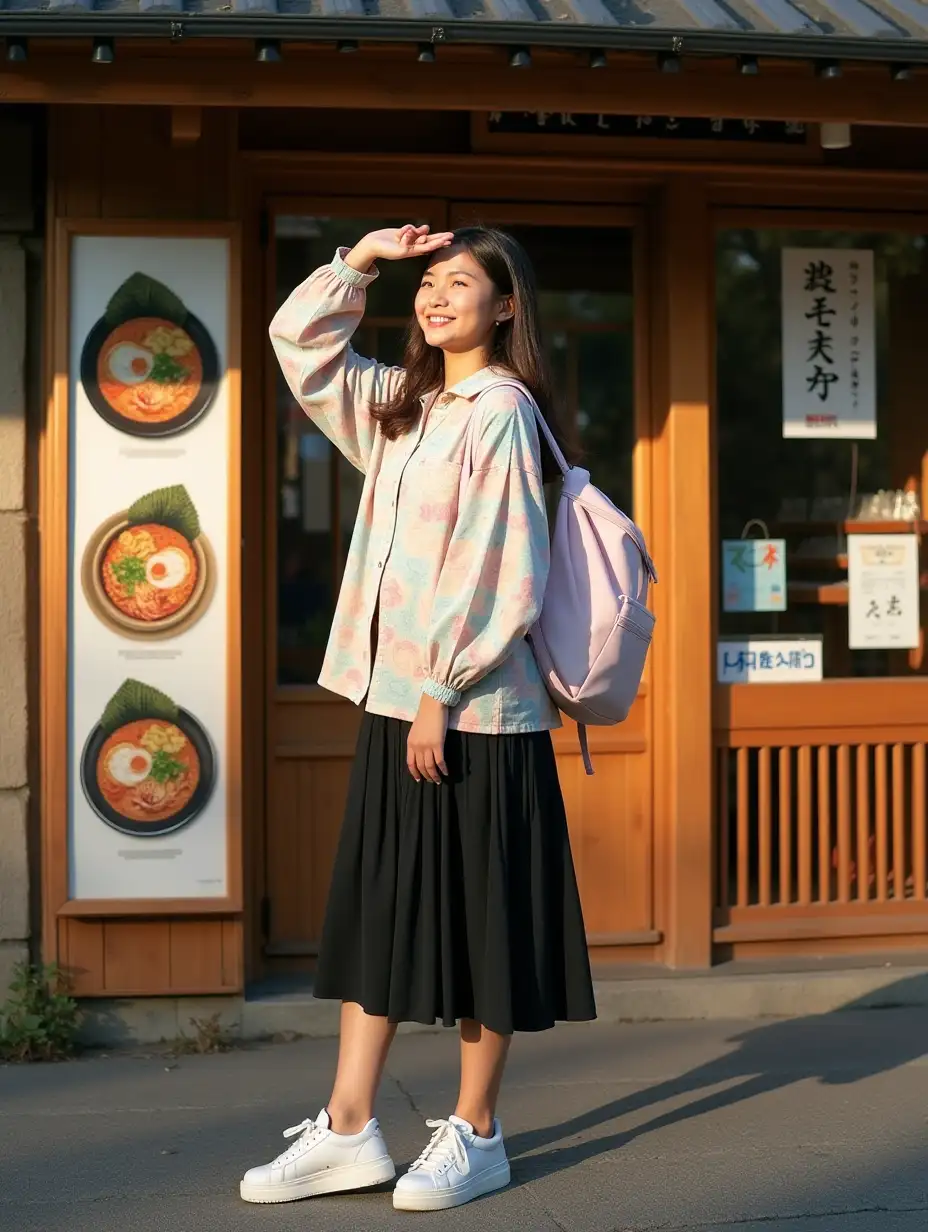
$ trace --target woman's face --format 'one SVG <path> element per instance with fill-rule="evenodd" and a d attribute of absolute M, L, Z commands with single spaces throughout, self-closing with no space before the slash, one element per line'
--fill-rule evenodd
<path fill-rule="evenodd" d="M 502 296 L 486 272 L 463 247 L 451 247 L 436 255 L 423 277 L 415 302 L 416 317 L 427 343 L 446 352 L 464 354 L 480 349 L 488 350 L 497 323 L 512 318 L 512 296 Z"/>

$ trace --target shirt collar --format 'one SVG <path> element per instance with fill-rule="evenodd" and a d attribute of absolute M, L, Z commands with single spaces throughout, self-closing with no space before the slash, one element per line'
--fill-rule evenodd
<path fill-rule="evenodd" d="M 507 374 L 501 369 L 488 366 L 459 382 L 445 391 L 445 393 L 469 399 L 477 397 L 494 381 Z"/>

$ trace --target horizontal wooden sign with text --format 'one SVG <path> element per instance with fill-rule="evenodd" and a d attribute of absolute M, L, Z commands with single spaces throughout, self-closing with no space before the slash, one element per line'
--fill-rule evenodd
<path fill-rule="evenodd" d="M 472 114 L 472 141 L 474 150 L 506 152 L 627 153 L 629 157 L 646 156 L 665 157 L 672 151 L 683 157 L 804 159 L 821 155 L 810 141 L 810 126 L 800 121 L 755 120 L 749 117 L 677 117 L 662 115 L 618 115 L 578 112 L 495 111 Z"/>

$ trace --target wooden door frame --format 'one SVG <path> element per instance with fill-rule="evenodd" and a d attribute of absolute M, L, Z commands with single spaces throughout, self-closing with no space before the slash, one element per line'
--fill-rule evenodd
<path fill-rule="evenodd" d="M 247 966 L 250 978 L 260 975 L 263 963 L 263 925 L 261 905 L 267 890 L 265 844 L 269 786 L 265 776 L 273 755 L 272 707 L 282 699 L 276 683 L 276 441 L 277 423 L 273 413 L 276 370 L 263 327 L 259 374 L 250 373 L 251 404 L 262 407 L 262 416 L 253 415 L 248 423 L 244 482 L 253 525 L 256 513 L 265 529 L 260 537 L 246 536 L 246 561 L 263 562 L 262 598 L 250 600 L 252 644 L 265 646 L 248 676 L 251 681 L 249 696 L 261 704 L 262 722 L 249 728 L 250 747 L 245 760 L 253 767 L 252 807 L 257 809 L 247 842 L 251 905 L 246 943 Z M 514 185 L 512 196 L 506 196 L 504 168 L 498 164 L 499 181 L 490 183 L 478 176 L 483 194 L 500 195 L 501 200 L 486 202 L 486 214 L 499 222 L 555 222 L 565 225 L 599 224 L 627 227 L 634 233 L 633 266 L 635 305 L 635 448 L 632 467 L 636 517 L 647 534 L 652 521 L 651 444 L 651 409 L 650 300 L 648 212 L 642 204 L 573 203 L 539 204 L 518 199 L 527 192 L 524 184 Z M 328 195 L 299 191 L 290 168 L 283 193 L 273 192 L 275 175 L 266 186 L 255 176 L 249 187 L 252 219 L 259 222 L 265 246 L 252 249 L 261 264 L 261 308 L 266 322 L 275 311 L 275 262 L 272 217 L 288 213 L 334 213 L 349 217 L 435 215 L 435 225 L 444 225 L 451 208 L 471 208 L 474 203 L 459 194 L 442 198 L 344 192 Z M 594 733 L 592 751 L 642 753 L 652 748 L 653 702 L 641 700 L 642 722 Z M 660 945 L 664 933 L 656 926 L 645 933 L 597 937 L 594 943 L 603 946 Z M 324 703 L 335 699 L 318 686 L 286 686 L 286 701 Z M 656 835 L 651 844 L 653 918 L 662 899 L 655 874 Z M 643 700 L 649 694 L 650 663 L 640 692 Z M 629 188 L 629 199 L 641 199 L 642 190 L 638 185 Z M 257 310 L 248 314 L 258 329 Z M 259 361 L 256 347 L 251 361 Z M 652 751 L 651 792 L 654 776 Z"/>

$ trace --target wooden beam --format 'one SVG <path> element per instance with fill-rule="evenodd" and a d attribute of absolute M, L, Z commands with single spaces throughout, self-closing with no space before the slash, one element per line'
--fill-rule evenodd
<path fill-rule="evenodd" d="M 501 53 L 490 49 L 483 54 L 443 53 L 440 67 L 418 63 L 412 55 L 363 50 L 350 59 L 327 51 L 288 51 L 281 64 L 258 64 L 243 54 L 208 56 L 202 45 L 157 55 L 121 52 L 113 64 L 100 67 L 82 50 L 67 55 L 36 49 L 24 66 L 0 66 L 0 102 L 198 106 L 430 109 L 580 111 L 594 113 L 745 117 L 767 119 L 916 125 L 928 123 L 928 77 L 895 84 L 882 68 L 852 68 L 836 81 L 820 81 L 806 64 L 773 65 L 759 77 L 741 77 L 727 61 L 700 62 L 678 75 L 662 74 L 637 57 L 632 68 L 618 63 L 594 72 L 579 64 L 576 55 L 541 57 L 530 71 L 510 69 Z"/>

